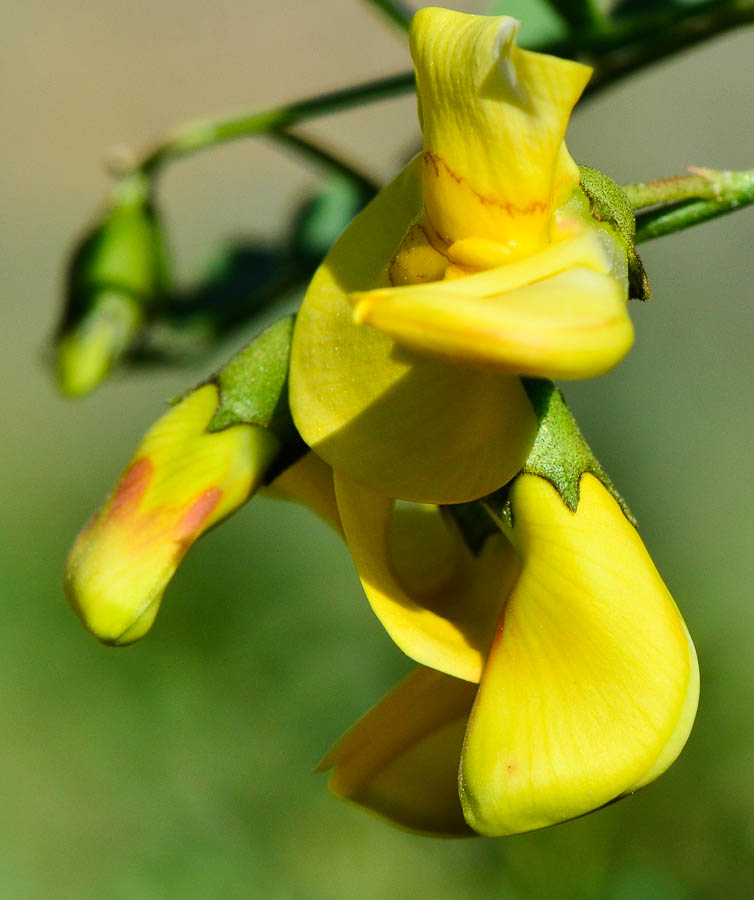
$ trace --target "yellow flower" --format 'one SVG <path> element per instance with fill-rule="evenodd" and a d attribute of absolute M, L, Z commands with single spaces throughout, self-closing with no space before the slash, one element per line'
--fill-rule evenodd
<path fill-rule="evenodd" d="M 282 454 L 302 453 L 284 402 L 292 321 L 290 317 L 270 327 L 226 364 L 214 378 L 186 395 L 148 430 L 108 499 L 78 535 L 67 560 L 64 580 L 67 599 L 87 629 L 106 644 L 128 645 L 145 634 L 152 625 L 166 587 L 187 550 L 197 538 L 246 502 Z"/>
<path fill-rule="evenodd" d="M 580 64 L 518 50 L 515 21 L 427 9 L 416 15 L 409 35 L 416 69 L 423 152 L 355 219 L 320 267 L 303 301 L 291 346 L 291 318 L 270 328 L 209 381 L 184 397 L 148 431 L 109 499 L 76 539 L 64 577 L 68 598 L 87 628 L 107 644 L 128 644 L 148 631 L 170 578 L 192 541 L 243 504 L 274 473 L 270 493 L 307 503 L 345 537 L 372 608 L 396 644 L 421 666 L 350 730 L 325 758 L 333 791 L 404 826 L 427 832 L 503 835 L 544 827 L 593 810 L 650 782 L 671 764 L 687 739 L 697 706 L 698 674 L 694 649 L 677 609 L 611 485 L 546 376 L 581 378 L 605 372 L 626 353 L 634 337 L 627 313 L 627 251 L 610 227 L 595 221 L 564 142 L 569 116 L 591 72 Z"/>
<path fill-rule="evenodd" d="M 348 227 L 317 272 L 304 299 L 295 330 L 291 361 L 291 409 L 302 438 L 335 470 L 384 495 L 425 503 L 460 503 L 486 495 L 511 479 L 524 463 L 535 434 L 536 421 L 517 374 L 579 379 L 606 371 L 628 351 L 634 335 L 627 314 L 626 252 L 612 231 L 592 219 L 564 138 L 570 113 L 588 79 L 591 69 L 578 63 L 529 52 L 515 47 L 516 20 L 473 16 L 429 8 L 416 14 L 409 35 L 416 72 L 423 150 Z"/>
<path fill-rule="evenodd" d="M 553 485 L 537 475 L 520 474 L 509 491 L 513 527 L 504 526 L 510 545 L 500 533 L 488 539 L 476 561 L 466 559 L 461 537 L 451 524 L 444 535 L 436 530 L 419 542 L 413 538 L 408 558 L 394 546 L 402 537 L 392 531 L 385 516 L 377 513 L 365 524 L 368 507 L 363 490 L 335 477 L 340 516 L 366 591 L 387 629 L 408 654 L 424 664 L 360 720 L 324 758 L 321 768 L 333 767 L 331 790 L 402 825 L 425 832 L 505 835 L 548 826 L 584 814 L 640 788 L 661 774 L 678 756 L 690 732 L 698 700 L 698 671 L 694 649 L 679 613 L 637 533 L 605 486 L 592 473 L 582 475 L 577 511 L 569 510 Z M 435 584 L 421 578 L 422 569 L 435 572 Z M 485 582 L 485 591 L 474 592 L 475 581 Z"/>

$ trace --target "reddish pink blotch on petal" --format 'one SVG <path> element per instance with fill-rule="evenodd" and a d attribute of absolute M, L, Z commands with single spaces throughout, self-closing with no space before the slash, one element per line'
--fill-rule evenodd
<path fill-rule="evenodd" d="M 176 537 L 179 541 L 188 543 L 198 535 L 205 522 L 219 502 L 223 493 L 221 488 L 214 486 L 204 491 L 192 504 L 180 520 L 176 529 Z"/>
<path fill-rule="evenodd" d="M 154 469 L 154 463 L 147 457 L 141 457 L 133 462 L 124 473 L 113 495 L 108 507 L 107 516 L 113 519 L 125 519 L 134 511 L 145 492 L 152 477 Z"/>

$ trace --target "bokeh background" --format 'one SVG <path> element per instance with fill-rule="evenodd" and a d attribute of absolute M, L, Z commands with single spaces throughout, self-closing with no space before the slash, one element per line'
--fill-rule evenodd
<path fill-rule="evenodd" d="M 170 588 L 152 634 L 129 650 L 104 649 L 83 631 L 62 600 L 60 572 L 70 540 L 103 496 L 167 398 L 206 374 L 242 340 L 241 334 L 186 370 L 152 369 L 118 376 L 90 398 L 70 403 L 57 395 L 48 367 L 48 342 L 56 319 L 67 251 L 104 196 L 103 151 L 120 142 L 139 147 L 170 125 L 208 112 L 267 105 L 407 68 L 404 39 L 359 0 L 302 2 L 238 0 L 0 0 L 1 238 L 0 373 L 2 416 L 0 566 L 0 899 L 145 900 L 168 898 L 448 898 L 659 900 L 751 897 L 754 880 L 754 620 L 752 616 L 751 418 L 754 209 L 644 247 L 655 299 L 632 309 L 639 337 L 631 355 L 610 375 L 566 390 L 586 433 L 638 516 L 645 540 L 682 609 L 699 651 L 703 689 L 697 725 L 679 762 L 656 785 L 602 812 L 544 832 L 502 840 L 443 841 L 406 835 L 332 798 L 311 770 L 333 739 L 410 667 L 381 631 L 359 589 L 349 558 L 335 537 L 304 511 L 260 498 L 193 548 Z M 750 167 L 754 142 L 751 31 L 722 37 L 615 87 L 577 111 L 568 137 L 571 154 L 625 182 L 674 173 L 687 163 L 734 168 Z M 160 191 L 179 280 L 194 279 L 224 240 L 241 235 L 267 242 L 281 235 L 294 207 L 321 182 L 321 174 L 262 141 L 244 141 L 170 166 Z M 341 149 L 376 177 L 386 179 L 416 144 L 414 99 L 406 97 L 313 122 L 309 131 Z M 524 37 L 537 38 L 552 24 L 534 2 L 515 0 L 509 10 L 525 21 Z"/>

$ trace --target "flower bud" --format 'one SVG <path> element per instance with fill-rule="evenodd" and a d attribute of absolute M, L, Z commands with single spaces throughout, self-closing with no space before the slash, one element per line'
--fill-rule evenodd
<path fill-rule="evenodd" d="M 148 316 L 161 301 L 165 288 L 165 264 L 161 227 L 155 211 L 149 200 L 147 188 L 141 180 L 133 178 L 121 184 L 115 194 L 112 205 L 100 222 L 87 234 L 75 250 L 68 274 L 66 306 L 56 339 L 58 347 L 57 370 L 60 389 L 70 396 L 84 395 L 97 387 L 134 343 Z"/>
<path fill-rule="evenodd" d="M 70 603 L 88 630 L 105 643 L 121 645 L 135 641 L 149 629 L 156 615 L 163 592 L 187 550 L 199 536 L 239 508 L 261 484 L 273 465 L 292 462 L 305 450 L 294 431 L 287 408 L 287 371 L 292 321 L 290 317 L 270 327 L 229 362 L 213 379 L 187 394 L 148 430 L 109 498 L 79 534 L 70 553 L 65 572 L 65 590 Z"/>
<path fill-rule="evenodd" d="M 80 533 L 68 558 L 65 577 L 67 598 L 87 629 L 105 643 L 121 645 L 137 641 L 152 625 L 164 590 L 187 550 L 201 534 L 242 505 L 259 483 L 281 446 L 275 434 L 257 426 L 239 425 L 211 434 L 206 429 L 218 406 L 218 387 L 209 383 L 188 395 L 156 422 L 146 434 L 110 497 Z"/>

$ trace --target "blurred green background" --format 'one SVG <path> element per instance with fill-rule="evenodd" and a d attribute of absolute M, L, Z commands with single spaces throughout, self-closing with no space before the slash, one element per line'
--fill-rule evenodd
<path fill-rule="evenodd" d="M 0 899 L 230 898 L 566 898 L 620 900 L 751 897 L 754 880 L 754 626 L 752 616 L 751 418 L 754 209 L 649 245 L 643 251 L 656 297 L 633 310 L 638 345 L 613 374 L 566 390 L 583 428 L 639 518 L 644 538 L 684 614 L 699 651 L 703 688 L 697 725 L 680 760 L 658 783 L 605 811 L 547 831 L 503 840 L 440 841 L 403 834 L 332 798 L 311 770 L 333 739 L 410 667 L 377 626 L 339 541 L 303 510 L 259 499 L 192 549 L 170 588 L 152 634 L 129 650 L 105 649 L 83 631 L 62 600 L 60 574 L 67 547 L 168 397 L 205 374 L 242 340 L 230 342 L 189 370 L 153 370 L 118 376 L 91 397 L 73 404 L 57 397 L 46 363 L 67 251 L 105 193 L 102 152 L 121 141 L 138 147 L 172 124 L 217 110 L 267 105 L 407 68 L 408 54 L 401 37 L 358 0 L 319 0 L 309 3 L 220 0 L 59 0 L 1 0 L 4 24 L 0 42 L 2 293 L 0 316 L 3 435 L 0 534 Z M 752 166 L 754 92 L 751 79 L 752 33 L 722 37 L 608 91 L 576 113 L 568 139 L 573 156 L 625 182 L 674 173 L 687 163 L 733 168 Z M 179 277 L 190 280 L 227 236 L 275 237 L 318 175 L 260 140 L 221 148 L 169 168 L 161 192 Z M 407 97 L 314 122 L 309 131 L 341 148 L 377 177 L 386 179 L 416 143 L 414 100 Z M 518 0 L 510 6 L 534 38 L 543 17 Z"/>

